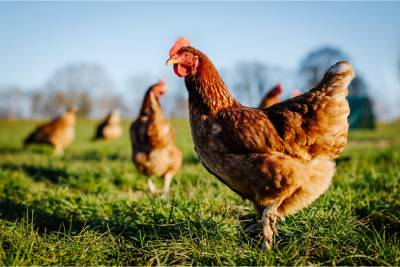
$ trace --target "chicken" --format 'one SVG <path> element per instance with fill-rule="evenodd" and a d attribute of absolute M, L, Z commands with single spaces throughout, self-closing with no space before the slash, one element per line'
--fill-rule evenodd
<path fill-rule="evenodd" d="M 119 109 L 114 109 L 113 111 L 109 113 L 106 117 L 98 126 L 96 130 L 95 137 L 94 135 L 93 140 L 103 139 L 106 140 L 116 139 L 119 138 L 122 134 L 122 128 L 120 124 L 121 117 L 121 113 Z"/>
<path fill-rule="evenodd" d="M 174 143 L 174 132 L 170 123 L 164 116 L 159 101 L 159 97 L 165 94 L 167 87 L 164 81 L 160 80 L 157 84 L 152 85 L 146 92 L 138 118 L 133 122 L 130 129 L 132 146 L 132 158 L 133 162 L 139 171 L 145 175 L 150 176 L 158 176 L 164 178 L 164 186 L 161 195 L 165 196 L 168 194 L 173 176 L 179 171 L 182 163 L 182 153 Z M 148 188 L 151 193 L 158 193 L 150 177 L 148 180 Z"/>
<path fill-rule="evenodd" d="M 277 85 L 267 92 L 267 93 L 261 101 L 258 107 L 261 108 L 266 108 L 271 106 L 275 104 L 280 102 L 280 98 L 282 94 L 282 85 L 283 84 L 279 83 Z"/>
<path fill-rule="evenodd" d="M 302 92 L 300 90 L 296 89 L 291 93 L 291 97 L 296 97 L 302 94 Z"/>
<path fill-rule="evenodd" d="M 349 106 L 346 97 L 348 93 L 347 88 L 354 76 L 351 64 L 345 61 L 339 62 L 328 70 L 320 83 L 313 89 L 301 95 L 264 109 L 245 107 L 234 98 L 213 64 L 204 53 L 190 46 L 190 41 L 179 37 L 170 50 L 167 65 L 172 64 L 176 75 L 184 78 L 189 97 L 189 114 L 192 136 L 195 148 L 200 160 L 207 170 L 243 198 L 252 201 L 260 217 L 263 230 L 263 249 L 271 249 L 277 221 L 308 206 L 329 188 L 335 169 L 334 160 L 344 148 L 347 143 Z"/>
<path fill-rule="evenodd" d="M 78 110 L 75 106 L 71 106 L 60 116 L 47 123 L 38 126 L 24 141 L 24 145 L 28 145 L 33 143 L 46 144 L 51 145 L 54 149 L 54 154 L 62 154 L 65 148 L 73 142 L 75 134 L 76 113 Z"/>

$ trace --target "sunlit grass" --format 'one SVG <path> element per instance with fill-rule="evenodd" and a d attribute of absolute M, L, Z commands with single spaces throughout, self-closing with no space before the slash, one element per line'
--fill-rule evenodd
<path fill-rule="evenodd" d="M 278 234 L 273 251 L 261 253 L 261 236 L 249 236 L 244 233 L 244 227 L 257 217 L 251 203 L 243 201 L 217 180 L 205 171 L 195 156 L 187 122 L 182 120 L 174 120 L 178 145 L 184 152 L 184 166 L 173 182 L 169 200 L 155 199 L 146 194 L 146 178 L 137 172 L 130 161 L 129 122 L 124 122 L 124 135 L 122 139 L 110 142 L 90 142 L 94 129 L 95 121 L 79 120 L 77 127 L 77 138 L 71 147 L 67 148 L 63 156 L 54 156 L 47 147 L 35 146 L 25 150 L 20 143 L 37 122 L 31 121 L 0 121 L 0 265 L 168 265 L 179 264 L 210 265 L 305 265 L 313 264 L 332 265 L 400 265 L 400 243 L 399 239 L 400 221 L 400 124 L 380 125 L 378 131 L 365 131 L 351 132 L 349 145 L 337 162 L 337 171 L 331 189 L 309 208 L 278 224 Z"/>

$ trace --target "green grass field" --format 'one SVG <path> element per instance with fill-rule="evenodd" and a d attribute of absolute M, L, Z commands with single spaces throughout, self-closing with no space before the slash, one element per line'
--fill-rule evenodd
<path fill-rule="evenodd" d="M 130 144 L 127 131 L 129 122 L 124 122 L 125 132 L 123 138 L 113 142 L 89 142 L 94 130 L 95 121 L 79 120 L 77 126 L 77 137 L 72 146 L 67 148 L 63 156 L 53 156 L 49 148 L 38 145 L 24 150 L 20 143 L 37 122 L 33 121 L 0 122 L 0 265 L 254 265 L 400 265 L 400 122 L 379 126 L 378 131 L 362 131 L 352 132 L 348 146 L 337 162 L 337 171 L 330 189 L 310 207 L 279 223 L 273 250 L 265 253 L 261 252 L 262 236 L 250 236 L 244 233 L 244 228 L 255 219 L 256 215 L 251 203 L 243 201 L 204 169 L 198 161 L 193 150 L 187 121 L 174 121 L 178 145 L 184 152 L 184 166 L 172 183 L 170 198 L 166 200 L 151 197 L 146 192 L 146 177 L 138 174 L 130 160 Z M 162 179 L 157 179 L 158 186 L 162 186 Z"/>

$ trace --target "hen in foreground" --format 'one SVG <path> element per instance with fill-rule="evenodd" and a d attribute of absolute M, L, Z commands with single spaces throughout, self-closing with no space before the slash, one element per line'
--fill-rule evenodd
<path fill-rule="evenodd" d="M 94 135 L 93 140 L 103 139 L 106 140 L 116 139 L 120 137 L 122 134 L 122 128 L 120 124 L 121 118 L 121 113 L 119 109 L 114 109 L 113 111 L 109 113 L 106 117 L 98 126 L 96 130 L 95 137 Z"/>
<path fill-rule="evenodd" d="M 63 154 L 64 148 L 72 143 L 75 135 L 75 127 L 77 107 L 69 107 L 62 115 L 58 117 L 47 123 L 40 125 L 24 140 L 24 144 L 27 145 L 34 143 L 51 145 L 54 149 L 54 154 Z"/>
<path fill-rule="evenodd" d="M 169 52 L 168 64 L 172 64 L 175 74 L 184 78 L 189 97 L 189 110 L 191 130 L 196 152 L 206 169 L 244 199 L 248 199 L 253 202 L 263 224 L 264 249 L 271 249 L 276 221 L 307 207 L 329 188 L 335 169 L 334 160 L 344 148 L 347 141 L 349 107 L 346 98 L 348 92 L 347 88 L 354 76 L 351 65 L 344 61 L 337 63 L 328 70 L 320 83 L 308 92 L 265 109 L 259 109 L 242 106 L 232 95 L 212 63 L 205 54 L 190 46 L 189 41 L 179 37 Z"/>
<path fill-rule="evenodd" d="M 132 124 L 130 129 L 132 146 L 132 159 L 135 165 L 140 172 L 148 176 L 160 176 L 164 178 L 164 186 L 162 191 L 162 195 L 167 196 L 173 176 L 179 171 L 182 163 L 182 153 L 174 143 L 174 133 L 171 125 L 168 120 L 164 117 L 159 101 L 159 97 L 165 94 L 167 86 L 161 79 L 158 83 L 150 87 L 146 92 L 138 118 Z M 148 180 L 148 188 L 151 193 L 157 193 L 155 186 L 150 178 Z"/>
<path fill-rule="evenodd" d="M 269 90 L 261 101 L 258 107 L 261 108 L 266 108 L 271 106 L 275 104 L 280 102 L 280 98 L 282 95 L 282 87 L 281 83 L 278 83 L 276 86 Z"/>

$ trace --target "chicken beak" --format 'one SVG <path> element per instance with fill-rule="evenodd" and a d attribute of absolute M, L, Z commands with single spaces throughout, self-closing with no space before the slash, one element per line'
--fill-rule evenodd
<path fill-rule="evenodd" d="M 179 60 L 175 58 L 170 58 L 166 61 L 166 65 L 172 65 L 180 63 L 179 62 Z"/>

